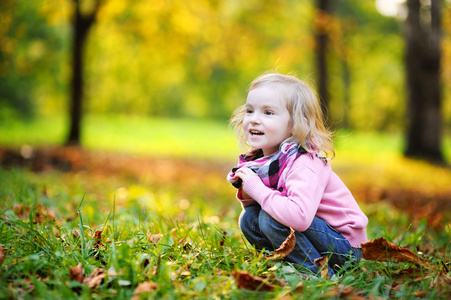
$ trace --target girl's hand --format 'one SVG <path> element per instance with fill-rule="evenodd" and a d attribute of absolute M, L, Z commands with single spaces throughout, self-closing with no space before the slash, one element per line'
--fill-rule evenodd
<path fill-rule="evenodd" d="M 243 181 L 243 185 L 249 178 L 256 176 L 258 176 L 255 172 L 250 169 L 246 167 L 245 167 L 238 169 L 235 173 L 235 177 L 239 177 Z"/>
<path fill-rule="evenodd" d="M 240 198 L 243 199 L 252 199 L 252 197 L 250 197 L 241 187 L 240 189 L 240 193 L 239 191 L 240 195 Z"/>

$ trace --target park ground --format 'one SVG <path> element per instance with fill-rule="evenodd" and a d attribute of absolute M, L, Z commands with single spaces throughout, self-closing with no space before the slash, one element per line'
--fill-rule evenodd
<path fill-rule="evenodd" d="M 450 297 L 451 211 L 451 169 L 405 158 L 391 147 L 391 138 L 383 135 L 355 134 L 347 133 L 338 138 L 337 158 L 332 161 L 332 167 L 348 186 L 369 218 L 368 234 L 370 239 L 392 243 L 385 250 L 387 261 L 382 261 L 381 257 L 362 260 L 360 264 L 337 278 L 305 277 L 297 268 L 266 253 L 258 253 L 243 239 L 237 224 L 240 207 L 234 196 L 235 190 L 225 181 L 225 175 L 234 163 L 235 156 L 221 153 L 196 156 L 195 151 L 185 155 L 159 152 L 147 155 L 143 151 L 115 150 L 89 146 L 85 148 L 20 144 L 0 146 L 0 213 L 0 269 L 0 298 L 120 298 L 186 298 L 315 299 L 344 298 L 353 299 L 416 298 L 433 299 Z M 387 145 L 373 152 L 373 145 Z M 399 258 L 408 251 L 410 259 Z M 362 147 L 364 139 L 369 147 Z"/>

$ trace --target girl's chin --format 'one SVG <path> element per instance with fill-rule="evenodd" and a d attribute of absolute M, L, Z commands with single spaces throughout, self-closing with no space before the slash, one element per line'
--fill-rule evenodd
<path fill-rule="evenodd" d="M 264 146 L 264 144 L 253 141 L 249 141 L 250 146 L 255 149 L 263 148 Z"/>

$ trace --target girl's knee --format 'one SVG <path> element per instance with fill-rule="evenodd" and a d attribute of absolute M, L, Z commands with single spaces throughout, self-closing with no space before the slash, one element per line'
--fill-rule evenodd
<path fill-rule="evenodd" d="M 286 226 L 280 223 L 263 210 L 261 210 L 258 217 L 259 226 L 261 231 L 267 236 L 272 236 L 279 233 L 280 235 L 280 231 L 289 230 Z"/>
<path fill-rule="evenodd" d="M 250 230 L 254 228 L 255 226 L 255 222 L 257 222 L 258 217 L 260 209 L 258 206 L 249 206 L 244 209 L 241 213 L 239 219 L 239 225 L 241 229 Z"/>

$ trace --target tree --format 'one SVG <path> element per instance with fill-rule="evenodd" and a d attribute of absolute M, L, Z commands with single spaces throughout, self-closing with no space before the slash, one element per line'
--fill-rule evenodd
<path fill-rule="evenodd" d="M 431 0 L 428 7 L 421 5 L 420 0 L 407 0 L 408 15 L 406 22 L 406 63 L 408 98 L 408 111 L 407 144 L 404 154 L 408 157 L 422 158 L 433 162 L 444 163 L 444 158 L 441 149 L 441 89 L 440 85 L 441 35 L 441 0 Z"/>
<path fill-rule="evenodd" d="M 85 44 L 89 31 L 94 23 L 101 4 L 102 0 L 97 0 L 89 13 L 85 14 L 82 11 L 82 5 L 80 0 L 74 0 L 75 6 L 73 21 L 73 30 L 74 28 L 72 51 L 72 73 L 71 92 L 70 115 L 70 126 L 69 133 L 66 144 L 71 145 L 80 145 L 81 139 L 81 122 L 83 110 L 83 92 L 84 88 L 83 73 L 83 62 Z"/>
<path fill-rule="evenodd" d="M 316 66 L 318 74 L 318 94 L 325 120 L 329 121 L 329 98 L 328 83 L 327 60 L 327 49 L 330 19 L 331 5 L 331 0 L 317 0 L 317 9 L 315 13 L 315 33 L 316 45 L 315 49 L 316 57 Z"/>

